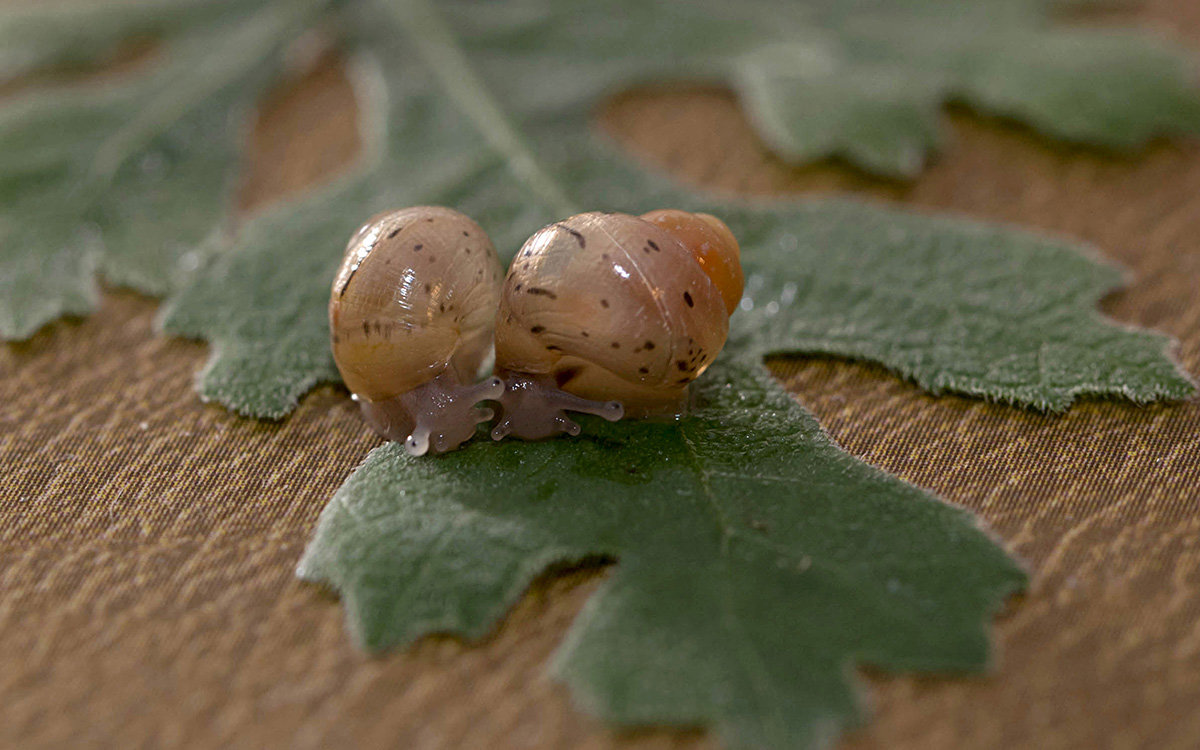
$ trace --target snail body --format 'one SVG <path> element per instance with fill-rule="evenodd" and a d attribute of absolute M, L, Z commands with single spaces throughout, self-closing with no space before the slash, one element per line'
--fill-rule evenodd
<path fill-rule="evenodd" d="M 713 216 L 666 209 L 639 216 L 595 212 L 576 215 L 546 227 L 531 237 L 518 253 L 504 282 L 496 324 L 496 373 L 507 382 L 500 421 L 491 434 L 497 439 L 509 434 L 533 440 L 562 432 L 576 434 L 579 428 L 565 416 L 565 410 L 592 413 L 614 421 L 624 414 L 638 417 L 679 415 L 685 407 L 688 385 L 703 373 L 724 345 L 728 332 L 728 319 L 742 295 L 742 277 L 737 242 L 726 226 Z"/>
<path fill-rule="evenodd" d="M 476 425 L 493 417 L 491 410 L 477 407 L 478 402 L 499 397 L 505 388 L 497 377 L 475 384 L 475 375 L 492 348 L 495 313 L 499 300 L 502 269 L 494 247 L 480 226 L 464 215 L 448 208 L 421 206 L 378 214 L 352 236 L 331 289 L 329 316 L 333 356 L 344 381 L 357 400 L 368 423 L 384 438 L 403 442 L 411 455 L 451 450 L 475 434 Z"/>

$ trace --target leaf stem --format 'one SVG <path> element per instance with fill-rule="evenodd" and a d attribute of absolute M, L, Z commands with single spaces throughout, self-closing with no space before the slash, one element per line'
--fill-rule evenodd
<path fill-rule="evenodd" d="M 455 104 L 472 120 L 483 137 L 503 156 L 512 172 L 529 187 L 532 192 L 558 215 L 568 216 L 581 210 L 564 193 L 554 178 L 544 171 L 531 150 L 516 131 L 507 115 L 479 78 L 451 31 L 437 12 L 426 0 L 376 0 L 406 32 L 432 73 Z"/>

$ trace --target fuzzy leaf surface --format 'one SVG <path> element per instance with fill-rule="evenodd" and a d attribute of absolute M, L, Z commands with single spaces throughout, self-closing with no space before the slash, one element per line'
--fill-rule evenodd
<path fill-rule="evenodd" d="M 552 665 L 584 708 L 618 725 L 714 726 L 733 748 L 803 748 L 828 746 L 842 728 L 860 720 L 860 710 L 849 668 L 862 663 L 893 670 L 958 671 L 983 669 L 989 660 L 985 621 L 1006 595 L 1024 585 L 1025 575 L 965 512 L 864 464 L 843 452 L 753 359 L 729 355 L 700 382 L 696 409 L 682 424 L 587 422 L 585 437 L 572 441 L 476 443 L 433 460 L 409 458 L 396 443 L 376 449 L 330 501 L 299 567 L 301 577 L 332 584 L 342 595 L 352 633 L 369 650 L 409 643 L 427 633 L 447 632 L 478 640 L 490 632 L 533 579 L 552 564 L 601 557 L 617 561 L 616 569 L 574 623 Z"/>
<path fill-rule="evenodd" d="M 637 213 L 665 204 L 702 209 L 724 217 L 743 242 L 745 268 L 778 288 L 751 289 L 747 304 L 779 302 L 786 310 L 774 321 L 758 317 L 764 346 L 874 360 L 934 391 L 950 391 L 1059 411 L 1082 395 L 1120 395 L 1140 402 L 1187 396 L 1193 387 L 1167 354 L 1165 338 L 1107 323 L 1093 310 L 1098 297 L 1117 284 L 1117 273 L 1083 259 L 1064 242 L 1040 239 L 1020 232 L 906 214 L 866 204 L 831 201 L 750 205 L 703 198 L 636 166 L 589 132 L 589 115 L 602 93 L 628 85 L 651 68 L 660 67 L 697 46 L 673 35 L 715 33 L 712 9 L 679 15 L 673 34 L 629 44 L 657 52 L 604 57 L 605 46 L 544 6 L 527 15 L 471 3 L 442 5 L 443 14 L 421 3 L 380 3 L 352 16 L 365 49 L 373 52 L 358 68 L 367 100 L 373 154 L 354 177 L 319 194 L 282 206 L 245 229 L 235 251 L 221 256 L 169 302 L 165 320 L 168 331 L 214 341 L 215 353 L 199 382 L 202 395 L 248 415 L 280 417 L 317 381 L 337 378 L 325 337 L 324 299 L 344 242 L 365 217 L 390 207 L 421 204 L 453 205 L 478 220 L 507 257 L 538 227 L 579 210 L 599 208 Z M 781 326 L 798 326 L 785 341 L 770 337 Z M 580 6 L 576 21 L 591 18 Z"/>

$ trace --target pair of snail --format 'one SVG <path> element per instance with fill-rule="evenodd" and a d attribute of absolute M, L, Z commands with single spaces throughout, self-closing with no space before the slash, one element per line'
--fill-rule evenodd
<path fill-rule="evenodd" d="M 738 244 L 725 223 L 710 215 L 663 209 L 639 216 L 596 212 L 580 214 L 542 228 L 522 246 L 505 277 L 495 248 L 479 225 L 461 213 L 442 207 L 413 207 L 377 215 L 353 235 L 332 286 L 329 314 L 333 355 L 341 375 L 361 407 L 365 419 L 382 437 L 403 442 L 411 455 L 452 450 L 474 435 L 478 424 L 497 418 L 491 436 L 536 439 L 580 432 L 566 412 L 590 413 L 609 419 L 679 414 L 685 403 L 688 384 L 704 372 L 726 342 L 729 318 L 740 300 L 743 283 Z M 495 345 L 495 376 L 475 383 L 480 365 Z M 478 405 L 484 401 L 499 402 L 499 414 Z"/>

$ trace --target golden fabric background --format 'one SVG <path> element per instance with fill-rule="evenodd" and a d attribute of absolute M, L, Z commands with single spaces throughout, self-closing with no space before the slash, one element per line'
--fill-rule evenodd
<path fill-rule="evenodd" d="M 702 733 L 665 730 L 617 734 L 572 709 L 567 692 L 543 675 L 543 664 L 604 572 L 595 568 L 545 578 L 534 587 L 496 635 L 478 647 L 432 637 L 405 651 L 372 660 L 350 647 L 336 598 L 293 579 L 293 569 L 324 502 L 374 444 L 344 392 L 327 386 L 308 396 L 294 416 L 278 425 L 248 421 L 199 402 L 190 387 L 207 347 L 161 337 L 152 329 L 156 302 L 110 289 L 98 314 L 88 320 L 53 323 L 27 343 L 0 347 L 0 747 L 491 748 L 648 748 L 717 746 Z M 876 367 L 821 358 L 773 362 L 774 371 L 848 451 L 978 512 L 1035 573 L 1033 590 L 996 621 L 997 666 L 990 676 L 958 679 L 861 675 L 873 698 L 873 720 L 844 741 L 845 748 L 1196 748 L 1200 735 L 1200 402 L 1146 407 L 1091 401 L 1055 418 L 955 397 L 933 398 Z M 846 189 L 915 208 L 957 212 L 1087 239 L 1133 270 L 1131 287 L 1106 299 L 1104 311 L 1121 321 L 1159 328 L 1179 338 L 1184 365 L 1200 375 L 1200 141 L 1161 143 L 1128 158 L 1054 144 L 1016 127 L 958 113 L 952 115 L 946 151 L 912 187 L 879 183 L 837 166 L 790 170 L 761 149 L 729 94 L 714 89 L 628 92 L 600 112 L 598 125 L 637 155 L 684 180 L 707 188 L 754 193 L 804 193 Z M 355 154 L 353 101 L 340 63 L 331 60 L 271 95 L 252 134 L 241 197 L 246 210 L 339 169 Z M 1191 0 L 1151 0 L 1138 12 L 1096 18 L 1149 25 L 1200 50 L 1200 7 Z"/>

